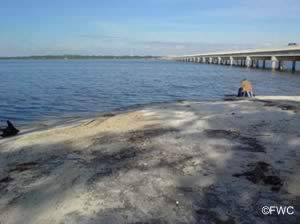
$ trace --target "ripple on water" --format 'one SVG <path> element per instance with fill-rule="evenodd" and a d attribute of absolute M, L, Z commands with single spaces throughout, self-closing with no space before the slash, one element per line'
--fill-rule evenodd
<path fill-rule="evenodd" d="M 120 108 L 159 102 L 182 100 L 213 100 L 220 99 L 226 94 L 235 94 L 240 82 L 244 78 L 251 80 L 257 95 L 300 95 L 300 73 L 293 74 L 282 72 L 272 72 L 268 70 L 249 69 L 226 66 L 196 64 L 167 61 L 127 60 L 11 60 L 1 60 L 0 65 L 0 120 L 10 119 L 20 123 L 38 120 L 48 116 L 61 116 L 111 111 Z"/>

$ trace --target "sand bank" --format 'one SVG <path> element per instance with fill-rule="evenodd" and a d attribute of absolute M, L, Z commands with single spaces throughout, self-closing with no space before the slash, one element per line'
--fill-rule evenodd
<path fill-rule="evenodd" d="M 0 224 L 34 223 L 106 223 L 110 224 L 119 223 L 296 223 L 300 210 L 300 97 L 261 97 L 254 100 L 207 102 L 182 102 L 150 106 L 114 115 L 79 121 L 75 123 L 22 134 L 12 138 L 0 140 Z M 297 211 L 293 216 L 263 216 L 260 209 L 266 205 L 293 205 Z"/>

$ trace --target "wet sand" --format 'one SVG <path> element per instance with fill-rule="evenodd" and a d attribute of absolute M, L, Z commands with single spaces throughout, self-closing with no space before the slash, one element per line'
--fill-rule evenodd
<path fill-rule="evenodd" d="M 253 100 L 206 102 L 181 102 L 152 105 L 141 108 L 91 119 L 80 120 L 70 124 L 22 133 L 18 136 L 0 140 L 0 224 L 33 223 L 107 223 L 111 224 L 118 223 L 295 223 L 300 217 L 300 102 L 300 97 L 260 97 Z M 266 205 L 290 205 L 296 207 L 296 213 L 291 216 L 263 216 L 260 209 Z"/>

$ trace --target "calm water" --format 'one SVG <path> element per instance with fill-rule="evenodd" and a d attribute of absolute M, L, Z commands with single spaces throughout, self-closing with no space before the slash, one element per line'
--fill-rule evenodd
<path fill-rule="evenodd" d="M 106 112 L 126 107 L 157 102 L 181 100 L 213 100 L 222 98 L 226 94 L 235 94 L 241 79 L 246 78 L 252 81 L 257 95 L 300 95 L 300 73 L 293 74 L 281 72 L 272 73 L 268 70 L 249 69 L 225 66 L 196 64 L 165 61 L 128 60 L 7 60 L 1 60 L 0 65 L 0 121 L 7 119 L 23 123 L 44 119 L 49 116 L 56 117 L 79 115 L 84 115 L 101 112 Z"/>

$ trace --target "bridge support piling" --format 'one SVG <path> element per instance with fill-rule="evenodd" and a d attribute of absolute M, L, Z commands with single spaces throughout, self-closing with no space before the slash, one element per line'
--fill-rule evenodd
<path fill-rule="evenodd" d="M 262 68 L 265 69 L 266 67 L 266 60 L 263 60 Z"/>
<path fill-rule="evenodd" d="M 278 62 L 278 61 L 273 60 L 272 63 L 272 70 L 276 70 Z"/>
<path fill-rule="evenodd" d="M 296 70 L 296 61 L 292 61 L 292 72 L 295 72 Z"/>
<path fill-rule="evenodd" d="M 256 68 L 259 68 L 259 60 L 256 60 Z"/>
<path fill-rule="evenodd" d="M 224 65 L 228 65 L 228 60 L 226 59 L 224 59 Z"/>
<path fill-rule="evenodd" d="M 218 63 L 220 66 L 221 62 L 221 57 L 218 57 Z"/>
<path fill-rule="evenodd" d="M 283 69 L 283 62 L 279 60 L 278 62 L 278 66 L 277 70 L 279 70 L 279 71 Z"/>
<path fill-rule="evenodd" d="M 244 63 L 243 59 L 240 59 L 239 62 L 239 66 L 242 67 L 243 67 L 243 63 Z"/>
<path fill-rule="evenodd" d="M 253 59 L 252 61 L 251 57 L 247 57 L 246 61 L 246 65 L 248 68 L 252 67 L 253 63 Z"/>
<path fill-rule="evenodd" d="M 278 60 L 277 57 L 273 56 L 272 57 L 271 61 L 272 59 L 272 70 L 280 70 L 281 66 L 281 61 Z"/>
<path fill-rule="evenodd" d="M 234 58 L 232 57 L 230 57 L 230 65 L 233 66 L 234 64 Z"/>

